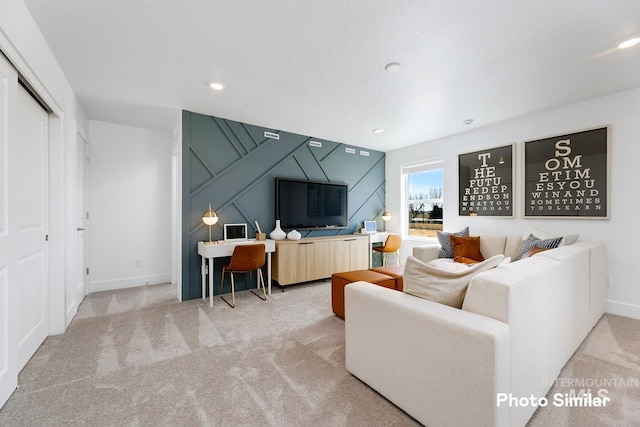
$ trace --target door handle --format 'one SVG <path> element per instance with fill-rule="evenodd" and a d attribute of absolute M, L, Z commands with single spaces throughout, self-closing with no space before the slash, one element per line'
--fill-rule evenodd
<path fill-rule="evenodd" d="M 77 231 L 83 231 L 86 229 L 82 228 L 77 228 Z"/>

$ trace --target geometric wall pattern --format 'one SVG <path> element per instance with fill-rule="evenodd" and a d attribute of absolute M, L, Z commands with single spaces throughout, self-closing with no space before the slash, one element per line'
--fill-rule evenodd
<path fill-rule="evenodd" d="M 263 232 L 269 233 L 275 226 L 275 177 L 282 177 L 348 184 L 348 208 L 349 228 L 341 230 L 301 231 L 303 237 L 355 233 L 363 220 L 376 220 L 382 228 L 381 214 L 385 209 L 385 153 L 367 149 L 368 156 L 360 155 L 361 148 L 344 144 L 190 112 L 182 111 L 183 172 L 182 229 L 183 299 L 201 298 L 200 270 L 201 260 L 197 252 L 197 241 L 208 240 L 208 228 L 200 220 L 209 203 L 219 216 L 219 221 L 212 229 L 212 239 L 217 240 L 223 239 L 222 224 L 227 223 L 248 223 L 249 237 L 255 236 L 254 222 L 258 221 Z M 279 135 L 279 139 L 265 138 L 264 131 Z M 215 272 L 216 287 L 214 292 L 218 292 L 220 272 Z M 321 142 L 323 147 L 311 147 L 309 141 Z"/>

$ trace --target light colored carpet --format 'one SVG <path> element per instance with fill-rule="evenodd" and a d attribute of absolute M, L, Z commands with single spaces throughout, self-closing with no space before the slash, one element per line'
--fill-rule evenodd
<path fill-rule="evenodd" d="M 202 299 L 176 303 L 170 284 L 91 294 L 82 304 L 78 314 L 65 334 L 48 338 L 19 375 L 19 388 L 0 411 L 0 425 L 5 426 L 219 426 L 414 426 L 418 423 L 347 372 L 344 367 L 344 322 L 333 315 L 330 306 L 330 282 L 320 282 L 287 289 L 283 294 L 276 289 L 267 303 L 246 292 L 237 295 L 237 308 L 233 310 L 217 297 L 212 310 Z M 607 315 L 599 323 L 562 372 L 560 378 L 640 378 L 640 321 Z M 529 426 L 620 426 L 640 423 L 640 387 L 616 387 L 610 389 L 612 404 L 606 409 L 549 407 L 538 409 Z M 559 383 L 549 393 L 565 390 Z"/>
<path fill-rule="evenodd" d="M 19 375 L 19 388 L 0 411 L 0 426 L 104 426 L 108 425 L 167 426 L 225 425 L 232 426 L 326 426 L 347 425 L 412 426 L 416 422 L 344 370 L 344 322 L 333 315 L 330 306 L 330 282 L 292 287 L 283 293 L 276 289 L 267 303 L 247 291 L 236 295 L 237 305 L 233 310 L 217 297 L 212 310 L 207 301 L 195 300 L 179 303 L 173 298 L 171 285 L 164 285 L 92 294 L 85 299 L 66 333 L 48 338 Z"/>
<path fill-rule="evenodd" d="M 529 427 L 564 426 L 576 427 L 591 426 L 640 426 L 640 320 L 613 315 L 605 314 L 596 325 L 563 369 L 547 395 L 549 402 L 547 407 L 538 409 L 528 424 Z M 578 394 L 580 390 L 589 391 L 596 397 L 599 390 L 606 390 L 607 396 L 611 399 L 605 408 L 591 407 L 576 407 L 569 409 L 565 407 L 555 407 L 553 395 L 560 394 L 559 405 L 566 401 L 565 396 L 569 396 L 573 393 Z"/>

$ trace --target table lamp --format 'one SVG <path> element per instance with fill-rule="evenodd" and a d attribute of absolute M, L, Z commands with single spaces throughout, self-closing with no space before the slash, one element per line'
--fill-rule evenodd
<path fill-rule="evenodd" d="M 382 215 L 381 218 L 382 218 L 384 222 L 383 225 L 384 225 L 383 230 L 386 231 L 386 222 L 390 220 L 391 218 L 391 214 L 387 211 L 385 210 Z"/>
<path fill-rule="evenodd" d="M 207 225 L 209 228 L 209 242 L 207 243 L 212 243 L 211 234 L 211 226 L 216 224 L 218 221 L 218 217 L 216 213 L 216 212 L 211 209 L 211 204 L 209 204 L 209 206 L 208 210 L 203 213 L 202 219 L 203 223 Z"/>

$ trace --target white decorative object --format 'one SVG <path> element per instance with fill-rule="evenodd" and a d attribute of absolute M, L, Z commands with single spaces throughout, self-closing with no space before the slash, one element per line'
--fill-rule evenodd
<path fill-rule="evenodd" d="M 276 224 L 275 228 L 270 234 L 270 238 L 273 240 L 282 240 L 286 238 L 286 233 L 281 229 L 280 224 L 280 220 L 276 220 Z"/>
<path fill-rule="evenodd" d="M 290 240 L 300 240 L 302 236 L 301 237 L 301 233 L 296 230 L 292 230 L 287 234 L 287 238 Z"/>

